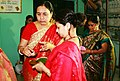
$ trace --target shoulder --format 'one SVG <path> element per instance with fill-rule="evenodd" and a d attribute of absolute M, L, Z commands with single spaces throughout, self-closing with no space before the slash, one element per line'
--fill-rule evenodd
<path fill-rule="evenodd" d="M 74 42 L 70 41 L 67 41 L 63 42 L 63 43 L 59 45 L 59 50 L 63 52 L 67 52 L 65 51 L 69 52 L 70 50 L 78 50 L 78 48 L 76 44 Z M 67 51 L 68 49 L 69 51 Z"/>
<path fill-rule="evenodd" d="M 50 25 L 50 29 L 56 29 L 56 23 L 55 25 L 54 23 Z"/>
<path fill-rule="evenodd" d="M 24 30 L 28 31 L 29 29 L 29 31 L 32 30 L 36 30 L 36 26 L 35 26 L 34 22 L 27 24 L 24 28 Z"/>

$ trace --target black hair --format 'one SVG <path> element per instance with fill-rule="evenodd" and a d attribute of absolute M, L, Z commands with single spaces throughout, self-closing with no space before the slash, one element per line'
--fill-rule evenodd
<path fill-rule="evenodd" d="M 84 14 L 80 13 L 74 13 L 72 10 L 68 9 L 63 9 L 59 11 L 56 13 L 56 15 L 55 20 L 60 23 L 64 25 L 68 22 L 74 26 L 75 27 L 80 27 L 84 21 L 85 19 L 83 18 L 87 18 L 82 16 L 86 16 Z M 80 17 L 80 18 L 79 19 L 79 17 Z"/>
<path fill-rule="evenodd" d="M 94 15 L 90 14 L 92 15 L 87 15 L 87 21 L 85 25 L 85 29 L 83 30 L 89 29 L 88 26 L 88 22 L 90 21 L 96 24 L 99 24 L 99 28 L 101 29 L 99 16 L 98 15 Z"/>
<path fill-rule="evenodd" d="M 33 20 L 34 19 L 32 15 L 28 15 L 26 16 L 25 25 L 29 24 L 27 22 L 27 20 L 30 18 L 32 18 L 32 22 Z"/>
<path fill-rule="evenodd" d="M 89 21 L 93 21 L 92 22 L 97 24 L 101 22 L 100 21 L 99 16 L 95 15 L 88 15 L 87 18 L 88 23 Z"/>
<path fill-rule="evenodd" d="M 80 27 L 85 25 L 85 18 L 87 21 L 87 19 L 86 15 L 80 12 L 78 13 L 76 13 L 76 15 L 78 19 L 77 20 L 78 22 Z"/>
<path fill-rule="evenodd" d="M 38 8 L 40 6 L 45 6 L 50 12 L 51 13 L 55 12 L 54 11 L 54 9 L 52 3 L 49 1 L 43 1 L 39 3 L 37 7 Z M 37 10 L 37 9 L 36 8 L 36 10 Z"/>
<path fill-rule="evenodd" d="M 30 17 L 31 18 L 33 19 L 33 16 L 31 15 L 27 15 L 26 18 L 27 21 Z"/>
<path fill-rule="evenodd" d="M 49 1 L 48 1 L 43 0 L 39 2 L 36 8 L 36 10 L 37 12 L 37 8 L 40 6 L 45 6 L 50 12 L 51 13 L 53 14 L 52 17 L 51 22 L 54 22 L 55 14 L 54 16 L 55 12 L 54 14 L 54 10 L 52 3 Z"/>

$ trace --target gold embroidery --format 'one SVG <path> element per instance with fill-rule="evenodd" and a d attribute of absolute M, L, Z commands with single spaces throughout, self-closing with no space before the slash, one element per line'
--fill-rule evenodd
<path fill-rule="evenodd" d="M 48 29 L 49 28 L 44 28 L 36 32 L 32 35 L 30 40 L 28 46 L 30 49 L 33 49 L 40 40 L 44 35 L 45 33 Z"/>

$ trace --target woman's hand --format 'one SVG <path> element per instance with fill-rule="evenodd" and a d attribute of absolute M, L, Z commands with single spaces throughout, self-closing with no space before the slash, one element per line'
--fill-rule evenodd
<path fill-rule="evenodd" d="M 38 43 L 43 44 L 42 49 L 41 47 L 40 51 L 44 51 L 51 50 L 55 47 L 55 45 L 49 42 L 40 42 Z"/>
<path fill-rule="evenodd" d="M 81 53 L 84 54 L 90 54 L 91 52 L 91 50 L 87 49 L 85 50 L 81 50 Z"/>
<path fill-rule="evenodd" d="M 30 57 L 31 56 L 35 56 L 36 55 L 33 49 L 29 49 L 31 48 L 27 46 L 28 44 L 28 40 L 26 40 L 22 38 L 21 37 L 21 41 L 19 45 L 18 46 L 18 50 L 21 55 L 24 55 Z"/>
<path fill-rule="evenodd" d="M 28 57 L 33 56 L 35 56 L 36 55 L 34 51 L 34 50 L 29 49 L 26 45 L 26 47 L 19 46 L 19 53 L 20 55 L 24 55 Z"/>
<path fill-rule="evenodd" d="M 86 48 L 84 46 L 80 46 L 80 49 L 82 54 L 86 54 Z"/>
<path fill-rule="evenodd" d="M 40 72 L 44 71 L 48 76 L 51 76 L 50 70 L 41 62 L 38 63 L 31 68 L 35 69 Z"/>
<path fill-rule="evenodd" d="M 30 57 L 31 56 L 35 56 L 36 55 L 34 51 L 35 50 L 30 49 L 27 45 L 25 48 L 22 48 L 24 49 L 20 51 L 26 56 Z"/>

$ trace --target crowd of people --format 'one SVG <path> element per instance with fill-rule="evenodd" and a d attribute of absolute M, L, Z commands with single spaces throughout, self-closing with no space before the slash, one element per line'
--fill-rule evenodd
<path fill-rule="evenodd" d="M 31 23 L 25 26 L 25 27 L 21 36 L 21 40 L 19 45 L 18 47 L 20 54 L 22 54 L 26 57 L 24 61 L 23 68 L 23 73 L 24 81 L 64 81 L 62 80 L 71 81 L 112 81 L 115 69 L 115 58 L 114 47 L 110 38 L 108 34 L 103 31 L 100 27 L 100 21 L 99 16 L 95 15 L 87 15 L 87 16 L 82 13 L 75 13 L 71 10 L 67 9 L 60 10 L 56 12 L 55 19 L 53 18 L 54 12 L 53 6 L 52 5 L 49 1 L 45 1 L 45 2 L 39 4 L 36 10 L 36 13 L 37 21 Z M 77 36 L 76 31 L 77 27 L 81 27 L 84 26 L 84 32 L 82 36 Z M 36 62 L 37 58 L 38 59 L 42 57 L 46 57 L 47 59 L 46 63 L 45 64 L 41 62 Z M 30 63 L 33 59 L 36 63 L 33 67 Z"/>
<path fill-rule="evenodd" d="M 26 22 L 28 21 L 31 23 L 26 23 L 20 35 L 20 42 L 18 46 L 18 51 L 21 56 L 24 56 L 22 72 L 23 78 L 24 76 L 24 81 L 113 81 L 113 78 L 115 70 L 115 60 L 116 62 L 114 47 L 109 35 L 104 31 L 102 29 L 100 23 L 100 19 L 98 15 L 94 15 L 90 14 L 86 16 L 85 14 L 78 12 L 80 13 L 75 13 L 75 12 L 69 9 L 62 9 L 57 12 L 54 12 L 54 9 L 52 4 L 48 1 L 44 1 L 37 6 L 36 12 L 36 16 L 37 20 L 33 22 L 33 17 L 30 15 L 26 17 Z M 84 27 L 83 35 L 79 36 L 78 36 L 76 32 L 78 27 Z M 40 58 L 45 58 L 47 59 L 45 63 L 41 61 L 36 61 Z M 31 66 L 31 62 L 32 60 L 33 64 Z M 87 0 L 90 1 L 92 0 Z"/>

